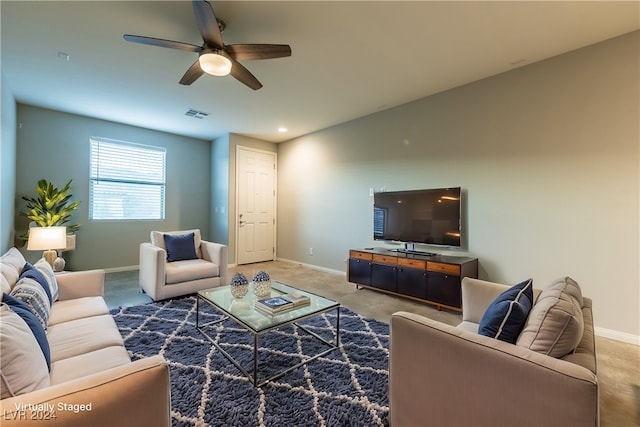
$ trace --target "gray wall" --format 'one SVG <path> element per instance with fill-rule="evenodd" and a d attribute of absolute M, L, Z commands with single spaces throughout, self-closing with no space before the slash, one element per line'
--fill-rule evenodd
<path fill-rule="evenodd" d="M 229 185 L 230 177 L 229 172 L 230 168 L 229 163 L 230 154 L 229 153 L 230 145 L 229 141 L 230 139 L 229 134 L 212 141 L 211 160 L 211 182 L 212 194 L 210 211 L 211 209 L 211 240 L 220 243 L 228 245 L 229 239 Z"/>
<path fill-rule="evenodd" d="M 0 73 L 1 116 L 0 155 L 0 253 L 6 252 L 10 247 L 14 246 L 14 225 L 15 203 L 15 188 L 16 178 L 15 174 L 16 148 L 16 103 L 14 98 L 5 81 L 4 74 Z"/>
<path fill-rule="evenodd" d="M 18 104 L 17 118 L 20 125 L 17 134 L 16 198 L 25 195 L 34 195 L 37 181 L 44 177 L 60 187 L 73 178 L 72 191 L 74 199 L 83 201 L 74 213 L 73 221 L 82 225 L 77 234 L 77 249 L 65 256 L 72 270 L 99 268 L 116 269 L 137 266 L 139 243 L 149 240 L 149 231 L 154 230 L 175 230 L 193 228 L 200 228 L 204 238 L 209 238 L 211 187 L 211 143 L 206 141 L 30 106 Z M 96 136 L 163 147 L 167 149 L 166 180 L 166 213 L 164 221 L 88 221 L 89 179 L 89 140 L 91 136 Z M 18 235 L 27 228 L 26 218 L 16 217 L 16 227 Z M 24 209 L 24 204 L 20 203 L 19 210 Z M 30 258 L 38 254 L 28 253 Z"/>
<path fill-rule="evenodd" d="M 639 71 L 639 32 L 634 33 L 569 53 L 280 144 L 278 154 L 278 257 L 345 272 L 348 249 L 376 245 L 372 238 L 372 200 L 368 189 L 384 187 L 391 190 L 460 186 L 466 191 L 467 252 L 479 258 L 481 278 L 512 284 L 532 276 L 535 287 L 544 288 L 554 279 L 569 274 L 582 285 L 584 294 L 594 299 L 595 324 L 602 329 L 637 339 L 640 334 L 639 295 Z M 308 255 L 310 246 L 314 248 L 313 256 Z"/>

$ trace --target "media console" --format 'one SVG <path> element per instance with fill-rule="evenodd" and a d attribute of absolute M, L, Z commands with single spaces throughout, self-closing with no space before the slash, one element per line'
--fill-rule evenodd
<path fill-rule="evenodd" d="M 464 277 L 478 278 L 478 259 L 474 258 L 458 256 L 405 253 L 381 248 L 373 249 L 350 249 L 347 275 L 348 281 L 360 286 L 436 305 L 438 309 L 446 308 L 460 312 L 462 307 L 461 294 L 461 282 Z"/>

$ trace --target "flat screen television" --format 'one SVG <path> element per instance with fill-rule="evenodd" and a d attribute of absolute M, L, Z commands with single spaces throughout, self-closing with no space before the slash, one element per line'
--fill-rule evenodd
<path fill-rule="evenodd" d="M 374 193 L 374 240 L 380 240 L 393 241 L 453 247 L 461 247 L 461 187 L 451 188 L 425 189 L 417 190 L 384 192 Z"/>

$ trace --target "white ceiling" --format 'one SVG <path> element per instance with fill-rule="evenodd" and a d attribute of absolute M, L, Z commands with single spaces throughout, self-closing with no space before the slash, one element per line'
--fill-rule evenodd
<path fill-rule="evenodd" d="M 213 1 L 214 13 L 226 22 L 225 43 L 266 43 L 291 44 L 292 57 L 243 63 L 265 86 L 255 92 L 231 77 L 203 76 L 189 87 L 177 83 L 197 57 L 194 53 L 124 42 L 122 35 L 128 33 L 202 45 L 190 1 L 101 1 L 1 1 L 1 67 L 7 84 L 18 102 L 210 140 L 227 133 L 237 133 L 270 141 L 279 142 L 363 116 L 629 32 L 640 29 L 639 1 L 531 2 L 335 1 Z M 210 114 L 202 120 L 183 115 L 190 107 Z M 283 125 L 290 130 L 282 135 L 276 130 Z M 59 51 L 69 55 L 69 61 L 59 57 Z"/>

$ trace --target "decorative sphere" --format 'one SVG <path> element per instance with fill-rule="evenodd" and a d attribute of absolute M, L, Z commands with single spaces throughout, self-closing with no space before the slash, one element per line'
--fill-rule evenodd
<path fill-rule="evenodd" d="M 231 293 L 234 298 L 241 298 L 247 294 L 249 286 L 249 282 L 247 278 L 243 273 L 237 273 L 232 276 L 230 283 L 230 289 Z"/>
<path fill-rule="evenodd" d="M 259 271 L 254 274 L 253 280 L 254 288 L 254 294 L 259 297 L 263 297 L 270 296 L 271 292 L 271 280 L 269 274 L 264 271 Z"/>

